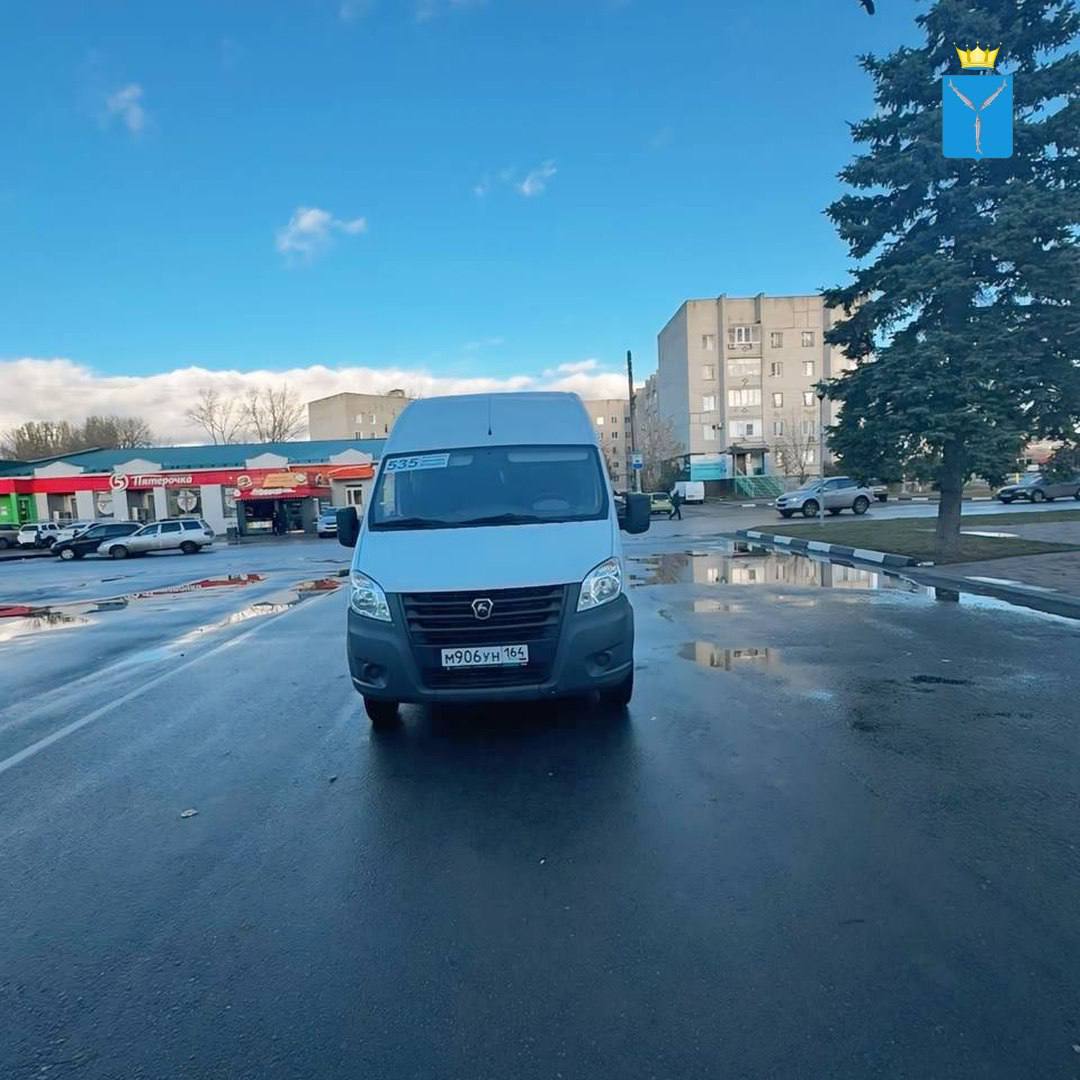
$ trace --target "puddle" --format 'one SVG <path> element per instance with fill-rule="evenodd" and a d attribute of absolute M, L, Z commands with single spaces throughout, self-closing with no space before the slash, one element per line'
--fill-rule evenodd
<path fill-rule="evenodd" d="M 0 624 L 0 642 L 7 641 L 20 637 L 52 631 L 72 628 L 87 624 L 91 621 L 87 618 L 56 611 L 43 610 L 27 616 L 6 618 Z"/>
<path fill-rule="evenodd" d="M 252 574 L 220 579 L 207 579 L 169 588 L 137 592 L 129 595 L 35 608 L 23 605 L 0 606 L 0 642 L 57 629 L 89 625 L 96 621 L 88 616 L 125 609 L 135 604 L 155 599 L 165 599 L 200 593 L 207 589 L 248 585 L 266 580 L 263 575 Z M 195 628 L 166 646 L 147 649 L 132 654 L 122 663 L 142 663 L 164 658 L 203 635 L 256 618 L 280 613 L 308 598 L 337 590 L 341 585 L 341 580 L 333 578 L 306 579 L 289 588 L 261 599 L 216 621 Z"/>
<path fill-rule="evenodd" d="M 662 585 L 685 584 L 710 585 L 774 585 L 826 588 L 838 590 L 867 591 L 892 590 L 915 593 L 923 591 L 920 587 L 897 576 L 866 568 L 841 565 L 799 554 L 771 550 L 739 542 L 733 542 L 713 551 L 693 551 L 658 554 L 628 558 L 631 583 L 635 585 Z M 817 602 L 810 598 L 791 598 L 775 601 L 808 606 Z"/>
<path fill-rule="evenodd" d="M 725 648 L 708 641 L 695 641 L 684 644 L 679 650 L 678 654 L 681 658 L 693 661 L 701 666 L 716 670 L 732 671 L 737 670 L 746 670 L 769 666 L 780 659 L 778 650 L 767 648 Z"/>

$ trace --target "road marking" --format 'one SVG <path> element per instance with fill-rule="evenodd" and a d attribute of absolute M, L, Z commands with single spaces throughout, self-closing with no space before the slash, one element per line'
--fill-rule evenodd
<path fill-rule="evenodd" d="M 205 659 L 231 647 L 265 627 L 274 623 L 305 606 L 299 604 L 294 607 L 254 626 L 181 664 L 171 668 L 128 692 L 31 744 L 7 758 L 0 761 L 0 775 L 52 745 L 97 720 L 111 710 L 127 703 L 147 691 Z"/>

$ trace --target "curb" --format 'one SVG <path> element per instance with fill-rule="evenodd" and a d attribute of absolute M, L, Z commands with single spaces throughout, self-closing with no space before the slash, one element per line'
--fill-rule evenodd
<path fill-rule="evenodd" d="M 766 533 L 755 530 L 738 530 L 735 535 L 739 537 L 769 544 L 803 553 L 813 553 L 825 555 L 834 558 L 851 559 L 891 568 L 908 568 L 925 565 L 919 560 L 912 557 L 843 545 L 808 540 L 777 534 Z"/>

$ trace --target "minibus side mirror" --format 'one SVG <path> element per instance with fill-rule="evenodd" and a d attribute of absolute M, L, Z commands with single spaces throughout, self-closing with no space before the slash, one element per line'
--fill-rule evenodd
<path fill-rule="evenodd" d="M 359 518 L 355 507 L 351 506 L 337 511 L 336 517 L 337 523 L 337 536 L 340 544 L 349 548 L 355 547 L 359 536 L 360 526 Z"/>
<path fill-rule="evenodd" d="M 641 534 L 649 531 L 651 520 L 651 500 L 649 494 L 633 493 L 626 493 L 625 498 L 625 508 L 620 508 L 618 516 L 620 528 L 630 534 Z"/>

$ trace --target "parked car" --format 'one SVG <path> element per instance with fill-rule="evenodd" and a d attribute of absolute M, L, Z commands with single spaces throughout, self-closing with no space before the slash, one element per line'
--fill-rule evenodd
<path fill-rule="evenodd" d="M 50 547 L 55 541 L 60 531 L 60 527 L 54 522 L 41 522 L 39 523 L 27 523 L 21 526 L 17 535 L 16 542 L 19 547 L 28 548 L 43 548 Z"/>
<path fill-rule="evenodd" d="M 1032 473 L 1024 476 L 1019 483 L 1005 486 L 997 491 L 996 498 L 1007 504 L 1017 499 L 1025 499 L 1034 503 L 1069 497 L 1080 500 L 1080 476 L 1063 481 L 1051 481 L 1040 473 Z"/>
<path fill-rule="evenodd" d="M 4 550 L 8 548 L 17 546 L 19 528 L 13 525 L 0 524 L 0 550 Z"/>
<path fill-rule="evenodd" d="M 320 538 L 336 537 L 337 533 L 337 508 L 331 507 L 321 511 L 318 517 L 317 524 L 317 533 Z"/>
<path fill-rule="evenodd" d="M 132 535 L 142 528 L 139 522 L 100 522 L 92 525 L 71 539 L 58 539 L 52 547 L 52 553 L 65 560 L 79 559 L 89 554 L 97 553 L 104 542 Z"/>
<path fill-rule="evenodd" d="M 194 554 L 212 543 L 215 535 L 213 529 L 202 519 L 185 518 L 181 519 L 169 519 L 145 525 L 129 535 L 103 541 L 98 548 L 98 553 L 116 559 L 153 552 L 180 551 L 184 554 Z"/>
<path fill-rule="evenodd" d="M 889 495 L 887 485 L 874 478 L 868 481 L 867 486 L 873 498 L 877 501 L 883 503 L 887 502 Z"/>
<path fill-rule="evenodd" d="M 784 494 L 777 499 L 775 505 L 782 517 L 789 518 L 798 511 L 806 517 L 815 517 L 821 512 L 822 506 L 831 514 L 838 514 L 844 509 L 850 509 L 857 515 L 865 514 L 869 507 L 873 496 L 870 488 L 860 485 L 855 479 L 848 477 L 832 477 L 823 480 L 819 478 L 808 482 L 798 489 Z"/>
<path fill-rule="evenodd" d="M 62 523 L 59 531 L 56 537 L 56 543 L 71 539 L 96 523 L 93 521 L 89 521 L 79 520 Z"/>
<path fill-rule="evenodd" d="M 667 513 L 671 513 L 674 508 L 670 495 L 665 492 L 653 492 L 649 494 L 651 514 Z"/>

